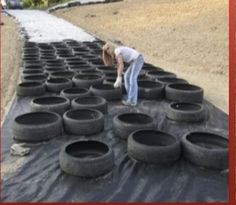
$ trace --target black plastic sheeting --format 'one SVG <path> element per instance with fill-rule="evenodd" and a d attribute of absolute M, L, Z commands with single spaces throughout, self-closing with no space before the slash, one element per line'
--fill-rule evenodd
<path fill-rule="evenodd" d="M 60 169 L 58 155 L 61 147 L 64 143 L 74 139 L 84 139 L 85 137 L 63 135 L 46 142 L 40 143 L 35 145 L 31 144 L 31 154 L 25 157 L 22 164 L 15 172 L 3 175 L 2 184 L 3 188 L 2 197 L 2 201 L 26 201 L 37 202 L 41 201 L 48 202 L 101 202 L 174 202 L 219 202 L 228 201 L 228 175 L 227 170 L 222 171 L 218 171 L 201 168 L 181 159 L 171 166 L 161 166 L 139 163 L 129 158 L 127 154 L 127 142 L 113 135 L 112 128 L 112 118 L 119 113 L 128 112 L 143 112 L 152 116 L 155 120 L 156 128 L 174 135 L 180 139 L 186 133 L 190 131 L 203 130 L 210 131 L 224 136 L 228 138 L 228 116 L 220 110 L 208 102 L 204 101 L 208 114 L 208 119 L 201 123 L 177 123 L 166 118 L 165 111 L 169 102 L 163 100 L 161 101 L 140 101 L 137 107 L 130 107 L 124 106 L 119 102 L 109 103 L 109 113 L 105 118 L 105 131 L 97 135 L 88 138 L 102 141 L 112 146 L 115 154 L 115 166 L 113 171 L 104 176 L 96 178 L 90 179 L 75 177 L 66 174 Z M 3 165 L 11 163 L 16 164 L 19 157 L 14 157 L 10 155 L 10 147 L 13 143 L 11 131 L 12 122 L 16 116 L 29 111 L 30 98 L 22 98 L 14 101 L 10 111 L 7 116 L 2 130 L 2 153 Z"/>

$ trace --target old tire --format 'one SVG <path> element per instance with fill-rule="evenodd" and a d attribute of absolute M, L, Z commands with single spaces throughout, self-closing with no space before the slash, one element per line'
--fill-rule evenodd
<path fill-rule="evenodd" d="M 44 84 L 37 82 L 24 82 L 26 83 L 22 83 L 18 84 L 16 91 L 16 94 L 19 96 L 40 96 L 45 94 L 45 90 L 46 90 L 45 84 Z"/>
<path fill-rule="evenodd" d="M 204 107 L 202 104 L 192 103 L 170 103 L 167 110 L 167 117 L 172 120 L 176 121 L 185 122 L 198 122 L 203 121 L 206 117 L 206 112 Z"/>
<path fill-rule="evenodd" d="M 113 119 L 113 130 L 115 135 L 123 139 L 127 139 L 130 134 L 135 131 L 141 129 L 154 129 L 155 127 L 153 119 L 149 116 L 145 114 L 141 113 L 125 113 L 115 116 Z"/>
<path fill-rule="evenodd" d="M 100 111 L 104 114 L 108 113 L 107 112 L 108 106 L 106 99 L 102 98 L 103 97 L 93 96 L 89 96 L 87 97 L 77 98 L 72 100 L 71 105 L 73 109 L 94 109 Z"/>
<path fill-rule="evenodd" d="M 61 134 L 62 130 L 62 119 L 58 114 L 50 112 L 33 112 L 31 113 L 27 113 L 19 116 L 14 119 L 13 126 L 13 135 L 15 140 L 29 142 L 38 142 L 48 140 Z"/>
<path fill-rule="evenodd" d="M 22 79 L 23 82 L 36 82 L 43 83 L 47 80 L 47 76 L 44 74 L 39 74 L 35 75 L 31 75 L 23 76 Z"/>
<path fill-rule="evenodd" d="M 120 88 L 114 88 L 114 86 L 112 85 L 105 84 L 101 84 L 99 85 L 94 85 L 90 87 L 91 94 L 95 96 L 99 96 L 104 98 L 109 101 L 117 100 L 121 100 L 122 96 L 122 89 Z"/>
<path fill-rule="evenodd" d="M 65 113 L 64 113 L 63 117 L 65 129 L 66 132 L 71 134 L 82 135 L 91 135 L 99 133 L 103 131 L 104 127 L 104 117 L 103 113 L 97 110 L 89 109 L 76 109 L 74 110 L 70 110 Z"/>
<path fill-rule="evenodd" d="M 89 177 L 89 178 L 98 176 L 103 175 L 111 171 L 114 166 L 114 154 L 112 148 L 107 145 L 103 143 L 98 141 L 92 140 L 85 141 L 75 140 L 77 141 L 72 141 L 65 144 L 62 148 L 59 155 L 59 161 L 61 169 L 66 173 L 74 176 L 83 177 Z"/>
<path fill-rule="evenodd" d="M 98 85 L 102 83 L 103 79 L 103 77 L 99 75 L 95 75 L 91 74 L 89 75 L 83 74 L 79 74 L 75 76 L 74 76 L 72 80 L 76 87 L 84 88 L 88 88 L 93 85 Z"/>
<path fill-rule="evenodd" d="M 76 98 L 81 98 L 90 96 L 90 91 L 88 89 L 84 88 L 68 88 L 70 89 L 65 89 L 61 91 L 60 95 L 69 99 L 70 100 L 72 100 Z"/>
<path fill-rule="evenodd" d="M 183 158 L 188 161 L 196 165 L 207 168 L 214 169 L 227 169 L 228 167 L 228 139 L 227 139 L 223 137 L 212 133 L 206 132 L 190 132 L 183 137 L 181 142 L 182 146 L 183 154 Z"/>
<path fill-rule="evenodd" d="M 66 71 L 59 71 L 51 72 L 49 77 L 54 78 L 67 78 L 72 79 L 75 74 L 75 72 L 64 70 Z"/>
<path fill-rule="evenodd" d="M 189 82 L 184 79 L 178 78 L 168 77 L 164 77 L 162 78 L 157 78 L 157 80 L 156 81 L 164 84 L 165 86 L 169 84 L 176 83 L 184 83 L 189 84 L 187 83 Z"/>
<path fill-rule="evenodd" d="M 72 81 L 70 79 L 64 78 L 54 78 L 47 80 L 45 84 L 46 84 L 46 87 L 49 92 L 59 93 L 62 90 L 67 88 L 71 88 L 72 86 Z"/>
<path fill-rule="evenodd" d="M 160 99 L 164 97 L 164 85 L 160 83 L 151 81 L 140 81 L 142 80 L 138 81 L 138 97 L 141 98 L 149 100 Z"/>
<path fill-rule="evenodd" d="M 70 109 L 70 103 L 69 99 L 63 97 L 53 96 L 49 96 L 47 97 L 43 97 L 37 98 L 32 100 L 30 104 L 31 110 L 32 111 L 48 111 L 58 113 L 59 115 L 63 115 L 66 111 Z"/>
<path fill-rule="evenodd" d="M 146 74 L 147 77 L 152 80 L 156 80 L 158 78 L 169 77 L 176 78 L 176 74 L 170 72 L 162 71 L 148 71 Z"/>
<path fill-rule="evenodd" d="M 195 85 L 189 84 L 170 84 L 165 87 L 166 94 L 166 98 L 172 101 L 181 102 L 202 102 L 203 100 L 203 89 Z"/>
<path fill-rule="evenodd" d="M 160 131 L 152 130 L 140 130 L 132 133 L 131 134 L 128 139 L 128 152 L 129 156 L 130 156 L 138 161 L 145 162 L 145 163 L 164 164 L 169 164 L 174 162 L 178 160 L 180 156 L 181 150 L 180 141 L 178 140 L 173 136 L 169 134 Z"/>

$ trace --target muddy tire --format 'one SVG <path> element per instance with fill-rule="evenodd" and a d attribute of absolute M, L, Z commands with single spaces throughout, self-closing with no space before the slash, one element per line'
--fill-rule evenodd
<path fill-rule="evenodd" d="M 38 74 L 30 75 L 22 76 L 22 81 L 25 82 L 35 82 L 44 83 L 47 79 L 47 75 L 43 73 L 44 74 Z"/>
<path fill-rule="evenodd" d="M 75 140 L 77 141 L 72 141 L 65 144 L 62 148 L 59 155 L 59 161 L 61 169 L 66 173 L 74 176 L 83 177 L 89 177 L 87 178 L 95 177 L 106 174 L 111 171 L 114 166 L 114 154 L 112 148 L 107 145 L 101 142 L 92 140 L 85 141 Z"/>
<path fill-rule="evenodd" d="M 95 85 L 90 87 L 91 94 L 95 96 L 99 96 L 104 98 L 108 101 L 110 101 L 121 100 L 122 96 L 122 89 L 120 88 L 114 88 L 113 85 L 103 84 L 99 84 L 101 85 Z"/>
<path fill-rule="evenodd" d="M 68 88 L 70 89 L 65 89 L 61 91 L 60 95 L 69 99 L 70 100 L 72 100 L 76 98 L 81 98 L 90 96 L 90 91 L 88 89 L 84 88 Z"/>
<path fill-rule="evenodd" d="M 151 81 L 138 81 L 138 97 L 141 98 L 149 100 L 160 99 L 164 97 L 164 85 L 160 83 Z"/>
<path fill-rule="evenodd" d="M 103 113 L 104 114 L 106 114 L 108 109 L 108 105 L 107 100 L 101 97 L 95 96 L 89 96 L 91 97 L 87 97 L 77 98 L 72 100 L 71 105 L 73 109 L 94 109 L 99 111 Z"/>
<path fill-rule="evenodd" d="M 125 113 L 115 116 L 113 119 L 113 130 L 115 135 L 123 139 L 127 139 L 130 134 L 135 131 L 141 129 L 154 129 L 155 127 L 153 119 L 149 116 L 145 114 L 139 113 Z"/>
<path fill-rule="evenodd" d="M 128 152 L 129 156 L 130 156 L 136 160 L 139 161 L 147 163 L 162 164 L 169 164 L 173 163 L 179 159 L 181 151 L 180 141 L 178 140 L 173 136 L 169 134 L 160 131 L 152 130 L 141 130 L 131 133 L 128 139 Z"/>
<path fill-rule="evenodd" d="M 63 117 L 65 129 L 66 132 L 70 134 L 83 135 L 87 135 L 87 136 L 99 133 L 103 131 L 104 127 L 104 117 L 103 113 L 97 110 L 89 109 L 77 109 L 73 110 L 70 110 L 65 113 L 64 113 Z"/>
<path fill-rule="evenodd" d="M 146 74 L 147 77 L 152 80 L 156 80 L 158 78 L 169 77 L 176 78 L 176 75 L 174 73 L 163 71 L 148 71 Z"/>
<path fill-rule="evenodd" d="M 180 78 L 166 77 L 162 78 L 158 78 L 156 81 L 164 84 L 165 86 L 169 84 L 176 83 L 184 83 L 188 84 L 188 81 L 185 80 Z"/>
<path fill-rule="evenodd" d="M 203 100 L 203 89 L 195 85 L 187 84 L 170 84 L 165 87 L 166 94 L 166 98 L 169 100 L 179 102 L 202 102 Z"/>
<path fill-rule="evenodd" d="M 71 88 L 72 86 L 72 81 L 70 79 L 64 78 L 55 78 L 47 80 L 45 84 L 46 84 L 46 87 L 49 92 L 59 93 L 60 91 L 64 89 Z"/>
<path fill-rule="evenodd" d="M 167 117 L 172 120 L 182 122 L 198 122 L 203 121 L 206 117 L 206 111 L 203 105 L 202 104 L 192 103 L 172 103 L 170 104 L 169 104 L 167 112 Z"/>
<path fill-rule="evenodd" d="M 183 154 L 183 158 L 188 161 L 196 165 L 207 168 L 220 170 L 221 169 L 228 169 L 228 139 L 227 139 L 223 137 L 212 133 L 204 132 L 190 132 L 183 137 L 181 142 L 182 146 Z"/>
<path fill-rule="evenodd" d="M 59 115 L 63 115 L 66 111 L 70 109 L 70 103 L 69 99 L 61 97 L 53 96 L 49 96 L 47 97 L 43 97 L 37 98 L 32 100 L 30 104 L 31 110 L 31 111 L 35 112 L 36 111 L 48 111 L 58 113 Z"/>
<path fill-rule="evenodd" d="M 62 133 L 62 119 L 58 114 L 50 112 L 34 112 L 30 113 L 27 113 L 19 116 L 14 119 L 13 126 L 13 135 L 15 140 L 29 142 L 38 142 L 51 139 L 52 138 L 58 136 Z"/>
<path fill-rule="evenodd" d="M 93 75 L 79 74 L 75 76 L 74 76 L 72 80 L 76 87 L 84 88 L 88 88 L 93 85 L 97 85 L 102 84 L 103 80 L 103 77 L 99 75 Z"/>
<path fill-rule="evenodd" d="M 22 83 L 18 84 L 17 89 L 16 87 L 16 92 L 17 96 L 39 96 L 44 95 L 46 91 L 46 87 L 45 84 L 40 83 L 36 82 L 25 82 L 27 83 Z"/>
<path fill-rule="evenodd" d="M 67 78 L 72 79 L 75 74 L 75 72 L 70 71 L 66 71 L 65 69 L 65 71 L 61 71 L 51 72 L 49 77 L 52 78 Z"/>

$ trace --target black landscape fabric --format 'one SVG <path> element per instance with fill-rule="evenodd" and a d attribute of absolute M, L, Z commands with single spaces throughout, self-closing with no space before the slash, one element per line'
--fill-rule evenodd
<path fill-rule="evenodd" d="M 219 171 L 201 168 L 183 160 L 182 158 L 174 164 L 169 166 L 165 165 L 160 166 L 136 162 L 127 155 L 127 141 L 114 136 L 112 129 L 112 120 L 115 115 L 126 112 L 141 112 L 146 113 L 154 118 L 157 129 L 167 132 L 181 139 L 183 135 L 191 131 L 197 131 L 201 130 L 210 131 L 219 134 L 228 138 L 228 116 L 223 112 L 208 102 L 204 101 L 208 114 L 208 119 L 200 123 L 180 123 L 172 121 L 166 118 L 165 111 L 169 102 L 164 100 L 160 101 L 140 101 L 137 107 L 130 107 L 124 106 L 119 102 L 115 102 L 109 103 L 108 109 L 109 113 L 105 117 L 105 129 L 102 133 L 88 138 L 102 141 L 111 146 L 115 154 L 115 166 L 111 172 L 101 177 L 88 179 L 71 176 L 66 174 L 60 169 L 59 162 L 59 152 L 63 144 L 74 139 L 85 139 L 85 137 L 81 137 L 64 134 L 46 142 L 35 144 L 28 144 L 31 148 L 30 154 L 22 159 L 22 164 L 13 173 L 5 173 L 2 177 L 2 183 L 3 189 L 2 196 L 2 200 L 6 202 L 13 201 L 20 202 L 24 201 L 39 202 L 39 201 L 50 202 L 125 202 L 213 202 L 228 201 L 228 175 L 227 170 Z M 2 169 L 7 165 L 17 166 L 20 157 L 14 157 L 10 155 L 10 147 L 14 142 L 12 138 L 12 124 L 15 117 L 19 115 L 30 111 L 30 97 L 20 99 L 15 99 L 3 125 L 2 132 Z"/>

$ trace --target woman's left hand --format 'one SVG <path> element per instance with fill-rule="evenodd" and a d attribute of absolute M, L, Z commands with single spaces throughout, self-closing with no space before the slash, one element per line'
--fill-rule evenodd
<path fill-rule="evenodd" d="M 113 88 L 117 88 L 122 86 L 122 77 L 120 76 L 118 76 L 113 86 L 115 87 Z"/>

